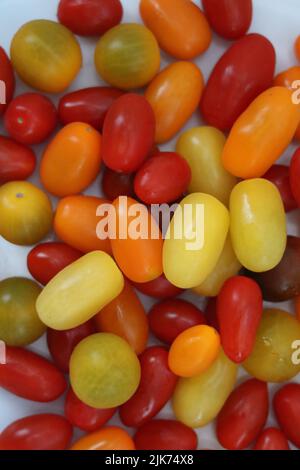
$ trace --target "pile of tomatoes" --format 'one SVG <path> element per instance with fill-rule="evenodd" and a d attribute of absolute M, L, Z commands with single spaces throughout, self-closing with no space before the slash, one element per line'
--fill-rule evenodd
<path fill-rule="evenodd" d="M 47 404 L 65 394 L 64 415 L 38 414 L 15 421 L 0 433 L 0 449 L 133 449 L 191 450 L 204 447 L 194 430 L 215 421 L 217 440 L 224 449 L 288 450 L 291 444 L 300 448 L 300 384 L 289 382 L 300 373 L 299 355 L 294 352 L 300 345 L 300 237 L 287 236 L 286 213 L 300 208 L 300 148 L 293 156 L 289 167 L 276 163 L 293 139 L 300 139 L 300 101 L 295 82 L 300 79 L 300 66 L 295 66 L 275 76 L 276 53 L 271 42 L 261 34 L 247 34 L 252 20 L 252 0 L 202 0 L 203 12 L 199 0 L 139 0 L 142 23 L 122 23 L 123 9 L 120 0 L 59 0 L 56 22 L 43 19 L 27 22 L 13 36 L 9 55 L 0 47 L 0 79 L 6 86 L 6 105 L 1 104 L 0 110 L 6 135 L 0 135 L 0 235 L 9 243 L 31 247 L 26 262 L 32 279 L 17 277 L 0 280 L 0 340 L 6 344 L 6 362 L 0 365 L 0 386 L 21 398 Z M 95 70 L 107 85 L 66 92 L 82 66 L 81 47 L 75 35 L 98 38 L 94 53 Z M 208 50 L 212 41 L 212 31 L 232 42 L 214 66 L 206 83 L 200 68 L 191 61 Z M 159 222 L 152 219 L 150 204 L 178 204 L 164 240 Z M 117 228 L 123 227 L 127 236 L 99 237 L 104 217 L 98 210 L 104 205 L 115 210 Z M 139 223 L 155 226 L 158 237 L 130 237 L 129 228 L 137 202 L 142 209 Z M 195 239 L 197 206 L 203 207 L 203 244 L 194 250 L 187 248 Z M 51 361 L 25 348 L 46 333 Z M 272 404 L 279 427 L 266 427 L 270 405 L 268 383 L 280 383 Z M 180 296 L 187 288 L 208 301 L 205 311 Z M 264 301 L 279 302 L 295 300 L 295 316 L 279 308 L 264 308 Z M 183 227 L 177 212 L 187 204 L 194 210 L 188 226 Z M 15 96 L 15 74 L 34 91 Z M 206 125 L 192 128 L 184 127 L 194 113 L 201 115 Z M 94 196 L 83 194 L 102 172 L 101 187 Z M 137 291 L 156 300 L 150 311 L 146 312 Z M 173 412 L 169 419 L 157 419 L 158 414 L 171 399 Z M 176 137 L 176 147 L 163 152 L 157 147 Z M 161 50 L 175 60 L 161 70 Z M 32 145 L 45 144 L 39 165 Z M 40 187 L 27 181 L 39 166 Z M 238 372 L 243 369 L 252 377 L 237 385 Z M 72 441 L 73 426 L 85 433 L 77 442 Z M 124 427 L 108 424 L 117 413 Z M 60 93 L 57 107 L 48 96 Z M 294 49 L 300 61 L 300 35 Z M 56 241 L 44 241 L 54 229 Z M 149 335 L 156 337 L 156 346 L 149 346 Z M 175 236 L 182 227 L 182 237 Z"/>

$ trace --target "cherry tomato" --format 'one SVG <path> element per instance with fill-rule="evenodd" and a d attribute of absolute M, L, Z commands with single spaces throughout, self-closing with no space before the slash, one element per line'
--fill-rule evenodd
<path fill-rule="evenodd" d="M 178 295 L 183 292 L 183 290 L 171 284 L 166 278 L 163 273 L 162 275 L 155 279 L 151 281 L 144 283 L 133 283 L 137 290 L 145 295 L 159 299 L 166 299 L 174 297 Z"/>
<path fill-rule="evenodd" d="M 233 44 L 218 61 L 211 74 L 204 91 L 201 103 L 201 111 L 204 119 L 210 125 L 224 131 L 230 129 L 238 118 L 258 95 L 271 86 L 275 69 L 275 63 L 276 59 L 274 47 L 267 38 L 259 34 L 251 34 L 242 38 Z"/>
<path fill-rule="evenodd" d="M 109 169 L 110 168 L 105 168 L 103 173 L 102 182 L 102 189 L 104 194 L 108 199 L 112 201 L 120 196 L 124 196 L 135 197 L 134 188 L 134 175 L 132 174 L 119 173 Z"/>
<path fill-rule="evenodd" d="M 161 347 L 154 346 L 147 349 L 140 355 L 141 373 L 141 378 L 139 386 L 134 395 L 124 404 L 120 407 L 120 417 L 124 425 L 131 427 L 139 427 L 149 421 L 159 413 L 159 412 L 169 400 L 173 394 L 177 382 L 177 378 L 170 370 L 168 366 L 168 352 Z"/>
<path fill-rule="evenodd" d="M 289 168 L 286 166 L 277 164 L 272 166 L 263 177 L 264 178 L 272 182 L 276 186 L 280 193 L 286 212 L 290 212 L 298 207 L 297 203 L 293 195 L 291 188 L 289 176 L 290 172 Z"/>
<path fill-rule="evenodd" d="M 71 450 L 114 450 L 112 451 L 121 450 L 135 450 L 135 446 L 133 440 L 126 431 L 118 427 L 105 427 L 100 430 L 93 433 L 85 436 L 78 440 L 71 448 Z"/>
<path fill-rule="evenodd" d="M 283 432 L 276 428 L 272 427 L 273 428 L 266 428 L 261 434 L 258 438 L 254 447 L 253 446 L 253 450 L 269 451 L 290 450 L 288 442 Z"/>
<path fill-rule="evenodd" d="M 220 332 L 220 327 L 217 312 L 217 297 L 209 299 L 205 309 L 205 317 L 207 321 L 207 324 L 213 327 L 216 331 Z"/>
<path fill-rule="evenodd" d="M 13 96 L 15 89 L 15 78 L 13 68 L 11 63 L 4 49 L 0 46 L 0 79 L 5 85 L 3 99 L 5 96 L 4 104 L 0 98 L 0 115 L 2 115 L 6 109 L 7 105 L 11 100 Z"/>
<path fill-rule="evenodd" d="M 291 383 L 285 385 L 279 390 L 277 392 L 274 397 L 273 404 L 276 417 L 287 439 L 291 441 L 295 445 L 300 449 L 300 384 Z"/>
<path fill-rule="evenodd" d="M 12 423 L 1 432 L 0 437 L 0 450 L 64 450 L 69 446 L 72 436 L 72 426 L 66 419 L 59 415 L 51 414 L 37 414 L 20 419 Z"/>
<path fill-rule="evenodd" d="M 134 437 L 134 440 L 137 450 L 193 450 L 197 449 L 198 440 L 197 435 L 194 430 L 191 429 L 187 426 L 174 420 L 153 420 L 142 425 L 137 431 Z"/>
<path fill-rule="evenodd" d="M 295 42 L 295 52 L 298 59 L 300 62 L 300 36 L 298 36 Z"/>
<path fill-rule="evenodd" d="M 293 85 L 296 80 L 297 82 L 300 78 L 300 68 L 299 66 L 295 66 L 288 69 L 282 72 L 275 77 L 274 82 L 274 86 L 283 86 L 290 89 L 294 91 L 295 89 Z M 300 140 L 300 125 L 299 125 L 296 131 L 295 135 L 295 139 Z"/>
<path fill-rule="evenodd" d="M 41 19 L 31 21 L 25 24 L 17 31 L 12 40 L 10 49 L 10 53 L 13 66 L 20 77 L 26 84 L 38 90 L 48 93 L 59 93 L 65 90 L 69 86 L 76 76 L 80 69 L 82 64 L 82 58 L 80 46 L 74 35 L 66 28 L 62 25 L 53 21 Z"/>
<path fill-rule="evenodd" d="M 123 9 L 120 0 L 60 0 L 57 14 L 59 21 L 72 31 L 75 34 L 85 36 L 100 36 L 113 27 L 121 22 L 123 14 Z"/>
<path fill-rule="evenodd" d="M 290 184 L 292 192 L 297 204 L 297 207 L 300 207 L 300 191 L 299 187 L 300 167 L 300 148 L 298 148 L 295 152 L 292 158 L 290 165 Z"/>
<path fill-rule="evenodd" d="M 12 393 L 26 399 L 39 402 L 48 402 L 56 399 L 63 394 L 66 388 L 66 382 L 62 373 L 50 362 L 41 356 L 25 349 L 7 346 L 6 351 L 6 364 L 0 364 L 0 386 Z"/>
<path fill-rule="evenodd" d="M 253 11 L 252 0 L 243 0 L 242 2 L 239 0 L 203 0 L 203 7 L 206 15 L 211 26 L 215 32 L 224 38 L 232 40 L 238 39 L 246 34 L 251 24 Z"/>
<path fill-rule="evenodd" d="M 234 390 L 227 400 L 217 419 L 217 426 L 216 430 L 218 439 L 221 445 L 225 448 L 231 450 L 241 450 L 247 448 L 259 435 L 263 428 L 267 419 L 269 402 L 267 384 L 254 379 L 250 379 L 243 383 Z"/>
<path fill-rule="evenodd" d="M 9 104 L 4 117 L 4 123 L 6 130 L 11 137 L 22 144 L 31 145 L 38 144 L 46 140 L 56 127 L 57 121 L 57 112 L 55 107 L 53 104 L 47 97 L 37 93 L 25 93 L 14 98 Z"/>
<path fill-rule="evenodd" d="M 34 152 L 28 147 L 22 145 L 4 136 L 0 136 L 0 185 L 11 181 L 24 180 L 30 177 L 34 171 L 36 166 L 36 158 Z"/>

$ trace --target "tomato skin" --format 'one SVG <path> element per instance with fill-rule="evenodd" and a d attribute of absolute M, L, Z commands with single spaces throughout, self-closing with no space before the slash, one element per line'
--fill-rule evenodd
<path fill-rule="evenodd" d="M 168 353 L 164 348 L 155 346 L 147 349 L 140 355 L 141 373 L 141 380 L 138 388 L 134 395 L 124 404 L 120 407 L 120 417 L 124 425 L 131 427 L 139 427 L 155 417 L 172 396 L 177 382 L 177 377 L 170 370 L 168 366 Z"/>
<path fill-rule="evenodd" d="M 7 346 L 6 351 L 6 364 L 0 366 L 0 385 L 7 390 L 16 395 L 26 399 L 38 402 L 49 402 L 54 400 L 64 393 L 66 386 L 66 381 L 62 373 L 50 362 L 44 358 L 30 351 L 25 349 Z"/>
<path fill-rule="evenodd" d="M 71 424 L 62 416 L 53 414 L 37 414 L 17 420 L 4 429 L 0 435 L 0 450 L 64 450 L 69 446 L 73 433 Z"/>
<path fill-rule="evenodd" d="M 274 86 L 283 86 L 290 89 L 294 92 L 294 90 L 293 85 L 295 81 L 299 80 L 300 74 L 300 67 L 298 66 L 294 66 L 280 73 L 275 77 L 274 82 Z M 300 139 L 300 124 L 299 124 L 295 134 L 294 138 L 299 141 Z"/>
<path fill-rule="evenodd" d="M 289 167 L 282 165 L 277 164 L 273 165 L 263 177 L 263 178 L 267 179 L 272 182 L 276 186 L 280 193 L 286 212 L 290 212 L 298 207 L 297 203 L 293 195 L 290 183 L 290 172 Z"/>
<path fill-rule="evenodd" d="M 60 0 L 57 14 L 59 21 L 71 30 L 75 34 L 85 36 L 100 36 L 113 27 L 121 22 L 123 14 L 123 9 L 120 0 Z"/>
<path fill-rule="evenodd" d="M 133 283 L 136 289 L 143 294 L 154 298 L 161 299 L 167 299 L 175 297 L 185 291 L 177 287 L 170 283 L 166 278 L 164 274 L 151 281 L 144 283 Z"/>
<path fill-rule="evenodd" d="M 268 395 L 268 388 L 266 383 L 253 379 L 251 379 L 244 382 L 234 390 L 227 400 L 217 419 L 217 436 L 220 443 L 225 449 L 232 450 L 241 450 L 247 448 L 259 435 L 267 419 L 269 402 Z"/>
<path fill-rule="evenodd" d="M 36 165 L 36 158 L 34 152 L 28 147 L 22 145 L 7 137 L 0 136 L 0 184 L 12 181 L 25 180 L 31 176 L 35 169 Z"/>
<path fill-rule="evenodd" d="M 13 68 L 11 63 L 4 49 L 0 46 L 0 78 L 5 84 L 5 104 L 0 103 L 0 116 L 2 115 L 7 107 L 8 103 L 12 100 L 14 94 L 15 88 L 15 78 Z"/>
<path fill-rule="evenodd" d="M 300 148 L 298 148 L 295 152 L 292 158 L 290 165 L 289 173 L 291 190 L 297 204 L 297 207 L 300 207 L 300 191 L 299 187 L 300 165 Z"/>
<path fill-rule="evenodd" d="M 296 56 L 300 62 L 300 36 L 298 36 L 295 42 L 295 50 Z"/>
<path fill-rule="evenodd" d="M 257 440 L 253 450 L 269 451 L 284 450 L 290 450 L 288 442 L 283 432 L 278 429 L 274 427 L 272 428 L 266 428 L 261 434 Z"/>
<path fill-rule="evenodd" d="M 220 327 L 217 312 L 217 297 L 209 298 L 209 299 L 205 309 L 205 317 L 208 325 L 212 326 L 216 331 L 220 332 Z"/>
<path fill-rule="evenodd" d="M 84 436 L 76 442 L 72 446 L 70 450 L 110 450 L 114 451 L 121 450 L 135 450 L 135 446 L 133 440 L 126 431 L 119 427 L 111 426 L 109 427 L 105 427 L 91 434 Z"/>
<path fill-rule="evenodd" d="M 283 386 L 275 395 L 273 401 L 273 405 L 277 420 L 287 439 L 291 441 L 295 445 L 300 449 L 300 384 L 291 383 Z"/>
<path fill-rule="evenodd" d="M 233 44 L 218 61 L 210 76 L 203 94 L 200 107 L 203 118 L 210 125 L 224 131 L 230 129 L 241 114 L 259 94 L 271 86 L 275 69 L 275 51 L 273 46 L 268 39 L 259 34 L 251 34 L 242 38 Z"/>
<path fill-rule="evenodd" d="M 240 0 L 203 0 L 203 8 L 210 24 L 214 31 L 222 37 L 226 39 L 235 40 L 245 35 L 251 25 L 253 9 L 252 0 L 245 0 L 241 2 Z"/>
<path fill-rule="evenodd" d="M 193 450 L 197 449 L 198 439 L 194 430 L 179 422 L 174 420 L 153 420 L 142 425 L 137 431 L 134 437 L 134 440 L 137 450 Z"/>
<path fill-rule="evenodd" d="M 102 189 L 104 194 L 109 200 L 113 201 L 120 196 L 124 196 L 135 197 L 134 188 L 134 175 L 132 174 L 119 173 L 109 169 L 110 168 L 105 168 L 104 170 L 101 185 L 102 183 Z"/>

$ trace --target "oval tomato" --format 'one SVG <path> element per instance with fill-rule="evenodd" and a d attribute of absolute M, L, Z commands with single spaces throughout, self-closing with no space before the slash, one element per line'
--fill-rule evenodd
<path fill-rule="evenodd" d="M 166 299 L 174 297 L 185 291 L 177 287 L 170 283 L 166 278 L 164 274 L 162 275 L 151 281 L 144 283 L 133 283 L 136 289 L 143 294 L 152 297 L 159 299 Z"/>
<path fill-rule="evenodd" d="M 289 212 L 297 208 L 298 206 L 292 191 L 290 183 L 290 172 L 289 167 L 282 165 L 276 164 L 271 167 L 263 177 L 263 178 L 267 179 L 272 182 L 276 186 L 280 193 L 286 212 Z"/>
<path fill-rule="evenodd" d="M 36 166 L 36 158 L 34 152 L 28 147 L 22 145 L 8 138 L 9 137 L 0 136 L 0 185 L 12 181 L 24 180 L 30 177 L 34 171 Z"/>
<path fill-rule="evenodd" d="M 124 430 L 119 427 L 105 427 L 102 429 L 91 434 L 84 436 L 76 442 L 73 445 L 70 450 L 103 450 L 101 451 L 109 450 L 113 451 L 124 450 L 135 450 L 135 446 L 133 441 L 129 434 Z"/>
<path fill-rule="evenodd" d="M 146 423 L 139 428 L 134 436 L 134 440 L 137 450 L 194 450 L 197 448 L 198 440 L 197 435 L 194 430 L 185 425 L 174 420 L 153 420 L 147 423 Z"/>
<path fill-rule="evenodd" d="M 210 24 L 215 32 L 226 39 L 231 39 L 229 40 L 237 39 L 245 35 L 251 25 L 253 9 L 252 0 L 203 0 L 203 7 Z"/>
<path fill-rule="evenodd" d="M 290 383 L 281 388 L 274 396 L 273 404 L 275 413 L 278 421 L 286 437 L 295 445 L 299 448 L 300 446 L 300 384 Z"/>
<path fill-rule="evenodd" d="M 274 428 L 268 428 L 263 431 L 257 440 L 253 450 L 269 451 L 290 450 L 288 442 L 283 432 L 278 429 L 273 427 Z"/>
<path fill-rule="evenodd" d="M 12 100 L 15 89 L 15 78 L 13 68 L 11 63 L 4 49 L 0 46 L 0 79 L 4 84 L 6 88 L 1 88 L 0 111 L 0 115 L 3 114 L 8 104 Z"/>
<path fill-rule="evenodd" d="M 124 196 L 135 197 L 134 188 L 134 175 L 132 174 L 119 173 L 109 169 L 110 168 L 105 168 L 103 173 L 102 182 L 102 189 L 104 194 L 109 200 L 113 201 L 120 196 Z"/>
<path fill-rule="evenodd" d="M 290 184 L 292 192 L 293 195 L 297 203 L 297 206 L 300 207 L 300 190 L 299 186 L 300 168 L 300 148 L 295 151 L 290 164 L 290 174 L 289 172 L 290 178 Z"/>

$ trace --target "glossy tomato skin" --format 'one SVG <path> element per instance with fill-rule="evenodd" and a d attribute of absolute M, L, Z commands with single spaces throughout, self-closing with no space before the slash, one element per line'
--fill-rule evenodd
<path fill-rule="evenodd" d="M 299 187 L 300 167 L 300 148 L 298 148 L 295 152 L 292 158 L 290 165 L 290 182 L 292 193 L 297 203 L 297 206 L 300 207 L 300 191 Z"/>
<path fill-rule="evenodd" d="M 217 436 L 220 443 L 223 447 L 229 450 L 241 450 L 247 448 L 259 435 L 267 419 L 269 402 L 268 395 L 268 388 L 266 383 L 254 379 L 250 379 L 243 383 L 234 390 L 227 400 L 217 419 Z"/>
<path fill-rule="evenodd" d="M 282 387 L 274 396 L 273 405 L 277 419 L 287 439 L 291 441 L 295 445 L 300 449 L 300 384 L 290 383 Z"/>
<path fill-rule="evenodd" d="M 153 420 L 147 423 L 146 423 L 139 428 L 134 436 L 134 440 L 137 450 L 196 450 L 198 441 L 195 431 L 189 427 L 175 420 Z"/>
<path fill-rule="evenodd" d="M 166 278 L 164 274 L 151 281 L 144 283 L 133 283 L 136 289 L 143 294 L 153 298 L 162 299 L 167 299 L 175 297 L 185 291 L 177 287 L 170 283 Z"/>
<path fill-rule="evenodd" d="M 159 413 L 159 412 L 172 396 L 177 382 L 177 377 L 170 370 L 168 366 L 168 353 L 164 348 L 155 346 L 145 350 L 140 357 L 141 369 L 141 380 L 138 388 L 134 395 L 120 408 L 120 417 L 124 425 L 131 427 L 139 427 L 149 421 Z"/>
<path fill-rule="evenodd" d="M 120 0 L 60 0 L 57 14 L 59 21 L 72 31 L 75 34 L 85 36 L 100 36 L 113 27 L 121 22 L 123 14 L 123 9 Z"/>
<path fill-rule="evenodd" d="M 242 2 L 239 0 L 203 0 L 203 7 L 209 22 L 214 31 L 222 37 L 226 39 L 235 40 L 245 35 L 251 25 L 253 9 L 252 0 L 243 0 Z"/>
<path fill-rule="evenodd" d="M 35 169 L 36 165 L 36 158 L 34 152 L 30 148 L 20 144 L 9 138 L 8 137 L 0 136 L 0 184 L 3 184 L 7 182 L 21 180 L 25 180 L 31 176 Z"/>
<path fill-rule="evenodd" d="M 6 347 L 6 364 L 0 366 L 0 385 L 7 390 L 16 395 L 29 400 L 40 402 L 48 402 L 56 399 L 63 394 L 66 388 L 66 382 L 62 373 L 50 362 L 44 358 L 32 352 L 25 349 L 12 347 Z"/>
<path fill-rule="evenodd" d="M 37 414 L 20 419 L 14 422 L 4 429 L 0 435 L 0 450 L 64 450 L 69 446 L 73 433 L 71 424 L 62 416 L 53 414 Z"/>
<path fill-rule="evenodd" d="M 5 85 L 5 103 L 2 103 L 2 99 L 0 105 L 0 115 L 2 115 L 6 109 L 7 105 L 11 100 L 13 96 L 15 89 L 15 78 L 13 68 L 11 63 L 4 49 L 0 46 L 0 79 Z"/>
<path fill-rule="evenodd" d="M 101 451 L 109 450 L 113 451 L 122 450 L 135 450 L 135 446 L 133 440 L 129 434 L 123 429 L 119 427 L 113 426 L 109 426 L 103 428 L 98 431 L 86 435 L 73 444 L 70 450 L 103 450 Z"/>
<path fill-rule="evenodd" d="M 290 450 L 288 442 L 283 432 L 277 428 L 273 427 L 274 428 L 268 428 L 263 431 L 257 440 L 253 450 L 269 451 Z"/>
<path fill-rule="evenodd" d="M 113 201 L 120 196 L 124 196 L 135 197 L 134 186 L 134 175 L 132 174 L 119 173 L 109 169 L 110 168 L 105 168 L 104 170 L 101 185 L 102 183 L 102 189 L 104 194 L 109 200 Z"/>
<path fill-rule="evenodd" d="M 259 34 L 251 34 L 244 37 L 233 44 L 218 61 L 211 74 L 203 94 L 200 106 L 203 118 L 210 125 L 224 131 L 229 130 L 240 115 L 259 94 L 271 86 L 275 69 L 275 51 L 273 46 L 268 39 Z"/>
<path fill-rule="evenodd" d="M 267 179 L 272 182 L 276 186 L 280 193 L 286 212 L 289 212 L 297 208 L 298 206 L 291 189 L 290 180 L 290 172 L 289 167 L 282 165 L 277 164 L 273 165 L 263 177 L 263 178 Z"/>

